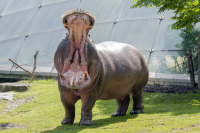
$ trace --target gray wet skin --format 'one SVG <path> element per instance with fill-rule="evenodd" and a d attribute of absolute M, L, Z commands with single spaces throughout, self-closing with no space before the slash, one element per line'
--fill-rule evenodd
<path fill-rule="evenodd" d="M 128 108 L 130 99 L 129 95 L 131 92 L 134 101 L 133 108 L 130 114 L 137 114 L 143 112 L 142 96 L 142 90 L 146 85 L 148 81 L 149 72 L 147 63 L 141 53 L 137 49 L 132 46 L 128 44 L 121 43 L 115 42 L 103 42 L 95 45 L 88 35 L 86 41 L 84 45 L 84 54 L 78 57 L 74 54 L 75 57 L 71 58 L 70 55 L 71 44 L 68 33 L 67 35 L 61 42 L 58 47 L 54 57 L 54 63 L 59 75 L 58 80 L 58 85 L 62 102 L 65 109 L 65 116 L 61 123 L 64 124 L 73 124 L 75 116 L 75 103 L 80 99 L 82 103 L 81 112 L 81 119 L 79 125 L 89 126 L 93 125 L 92 118 L 92 109 L 95 104 L 96 100 L 101 99 L 103 100 L 116 99 L 118 106 L 117 111 L 110 116 L 125 116 Z M 67 75 L 68 73 L 76 75 L 80 76 L 80 79 L 84 78 L 85 82 L 80 81 L 78 85 L 74 82 L 76 76 L 72 76 Z M 77 64 L 76 58 L 81 65 L 76 66 L 72 65 L 69 67 L 65 65 L 65 61 L 69 63 L 69 57 L 71 61 L 71 64 Z M 79 75 L 87 73 L 86 79 Z M 72 81 L 71 77 L 75 78 Z M 85 65 L 82 69 L 83 63 Z M 78 70 L 81 74 L 77 73 Z M 73 84 L 69 82 L 73 81 Z"/>

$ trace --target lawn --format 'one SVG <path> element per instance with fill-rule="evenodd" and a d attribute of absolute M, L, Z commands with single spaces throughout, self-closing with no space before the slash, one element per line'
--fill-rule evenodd
<path fill-rule="evenodd" d="M 15 124 L 19 127 L 11 129 L 0 130 L 1 133 L 7 132 L 26 133 L 31 132 L 54 133 L 54 132 L 63 133 L 69 132 L 74 133 L 79 132 L 88 133 L 105 132 L 112 133 L 120 132 L 118 133 L 131 132 L 157 132 L 161 133 L 170 132 L 200 132 L 200 91 L 197 93 L 175 94 L 153 93 L 143 93 L 144 114 L 130 115 L 129 113 L 132 107 L 132 99 L 128 110 L 126 116 L 120 117 L 111 117 L 111 114 L 115 112 L 117 108 L 117 104 L 115 100 L 106 100 L 108 101 L 98 100 L 93 109 L 93 120 L 94 126 L 86 127 L 88 126 L 78 126 L 80 118 L 81 107 L 81 103 L 79 100 L 76 104 L 76 114 L 75 121 L 73 125 L 61 125 L 60 123 L 64 116 L 64 109 L 61 103 L 58 89 L 57 85 L 57 81 L 51 80 L 46 81 L 44 80 L 33 81 L 38 84 L 31 85 L 28 91 L 24 92 L 16 92 L 14 100 L 24 99 L 27 101 L 15 109 L 9 112 L 3 114 L 3 111 L 6 107 L 7 101 L 3 100 L 0 101 L 0 124 L 9 123 Z"/>

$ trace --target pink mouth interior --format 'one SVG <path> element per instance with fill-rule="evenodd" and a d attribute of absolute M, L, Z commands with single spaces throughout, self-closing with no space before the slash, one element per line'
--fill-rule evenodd
<path fill-rule="evenodd" d="M 62 85 L 63 85 L 69 88 L 76 89 L 80 89 L 84 88 L 90 84 L 90 77 L 87 70 L 86 65 L 83 65 L 86 63 L 82 63 L 80 58 L 81 58 L 79 50 L 75 50 L 73 58 L 70 62 L 69 69 L 66 68 L 69 68 L 65 65 L 69 64 L 67 62 L 64 66 L 64 68 L 62 74 L 61 76 L 60 74 L 61 79 L 60 81 Z"/>

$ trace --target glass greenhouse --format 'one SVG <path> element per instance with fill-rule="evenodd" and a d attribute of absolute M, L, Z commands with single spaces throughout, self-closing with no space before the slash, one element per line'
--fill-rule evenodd
<path fill-rule="evenodd" d="M 189 33 L 185 33 L 181 30 L 173 30 L 173 32 L 169 26 L 174 22 L 169 20 L 174 15 L 172 11 L 167 11 L 161 14 L 157 14 L 158 8 L 145 8 L 129 9 L 135 3 L 130 0 L 1 0 L 0 3 L 0 78 L 27 78 L 31 76 L 8 60 L 10 58 L 28 71 L 32 72 L 34 60 L 33 57 L 37 50 L 39 51 L 37 58 L 36 75 L 43 77 L 49 76 L 49 77 L 58 75 L 53 63 L 54 54 L 60 41 L 66 36 L 67 30 L 63 27 L 61 19 L 62 14 L 69 10 L 79 8 L 92 12 L 96 17 L 96 22 L 94 27 L 89 33 L 91 38 L 95 44 L 105 41 L 116 41 L 131 44 L 141 51 L 149 66 L 150 76 L 149 74 L 150 82 L 161 83 L 167 82 L 179 84 L 189 83 L 190 78 L 188 73 L 186 52 L 187 48 L 185 44 L 190 43 L 195 46 L 190 47 L 193 51 L 194 70 L 196 71 L 197 64 L 197 45 L 193 44 L 198 35 L 194 33 L 198 32 L 199 26 L 195 26 L 194 30 Z"/>

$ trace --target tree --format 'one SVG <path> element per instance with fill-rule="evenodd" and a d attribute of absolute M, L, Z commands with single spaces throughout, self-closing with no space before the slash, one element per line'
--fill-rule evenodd
<path fill-rule="evenodd" d="M 172 18 L 171 16 L 171 20 L 175 20 L 175 21 L 171 26 L 172 30 L 176 29 L 176 30 L 185 28 L 185 33 L 188 32 L 194 32 L 193 29 L 194 25 L 198 22 L 200 22 L 200 0 L 131 0 L 136 2 L 137 3 L 130 7 L 132 8 L 143 7 L 158 7 L 159 9 L 158 13 L 161 13 L 167 10 L 173 10 L 175 15 Z M 200 89 L 200 33 L 197 41 L 198 45 L 198 68 L 199 72 L 198 77 L 198 86 Z M 175 46 L 178 47 L 186 47 L 187 44 L 184 44 L 184 40 L 182 43 L 182 46 L 180 44 Z M 183 38 L 184 34 L 182 31 L 182 36 Z M 188 33 L 186 37 L 190 35 Z"/>
<path fill-rule="evenodd" d="M 197 38 L 200 33 L 200 30 L 198 29 L 193 28 L 189 31 L 186 31 L 185 27 L 184 29 L 181 29 L 181 33 L 178 35 L 184 40 L 181 43 L 177 44 L 176 43 L 176 48 L 179 48 L 181 50 L 191 49 L 195 51 L 199 50 L 198 49 Z M 195 52 L 192 54 L 193 64 L 195 70 L 196 72 L 198 62 L 195 62 L 199 59 L 198 58 L 197 52 Z M 177 53 L 181 56 L 180 57 L 184 58 L 183 59 L 183 63 L 186 64 L 187 64 L 187 58 L 185 54 L 186 53 L 181 51 Z"/>
<path fill-rule="evenodd" d="M 199 6 L 200 0 L 131 0 L 136 2 L 137 3 L 130 7 L 132 8 L 143 7 L 158 7 L 159 9 L 158 13 L 161 13 L 167 10 L 173 10 L 175 15 L 170 19 L 177 21 L 171 25 L 172 30 L 173 29 L 177 29 L 186 28 L 187 31 L 190 31 L 197 22 L 200 22 L 200 4 Z"/>

